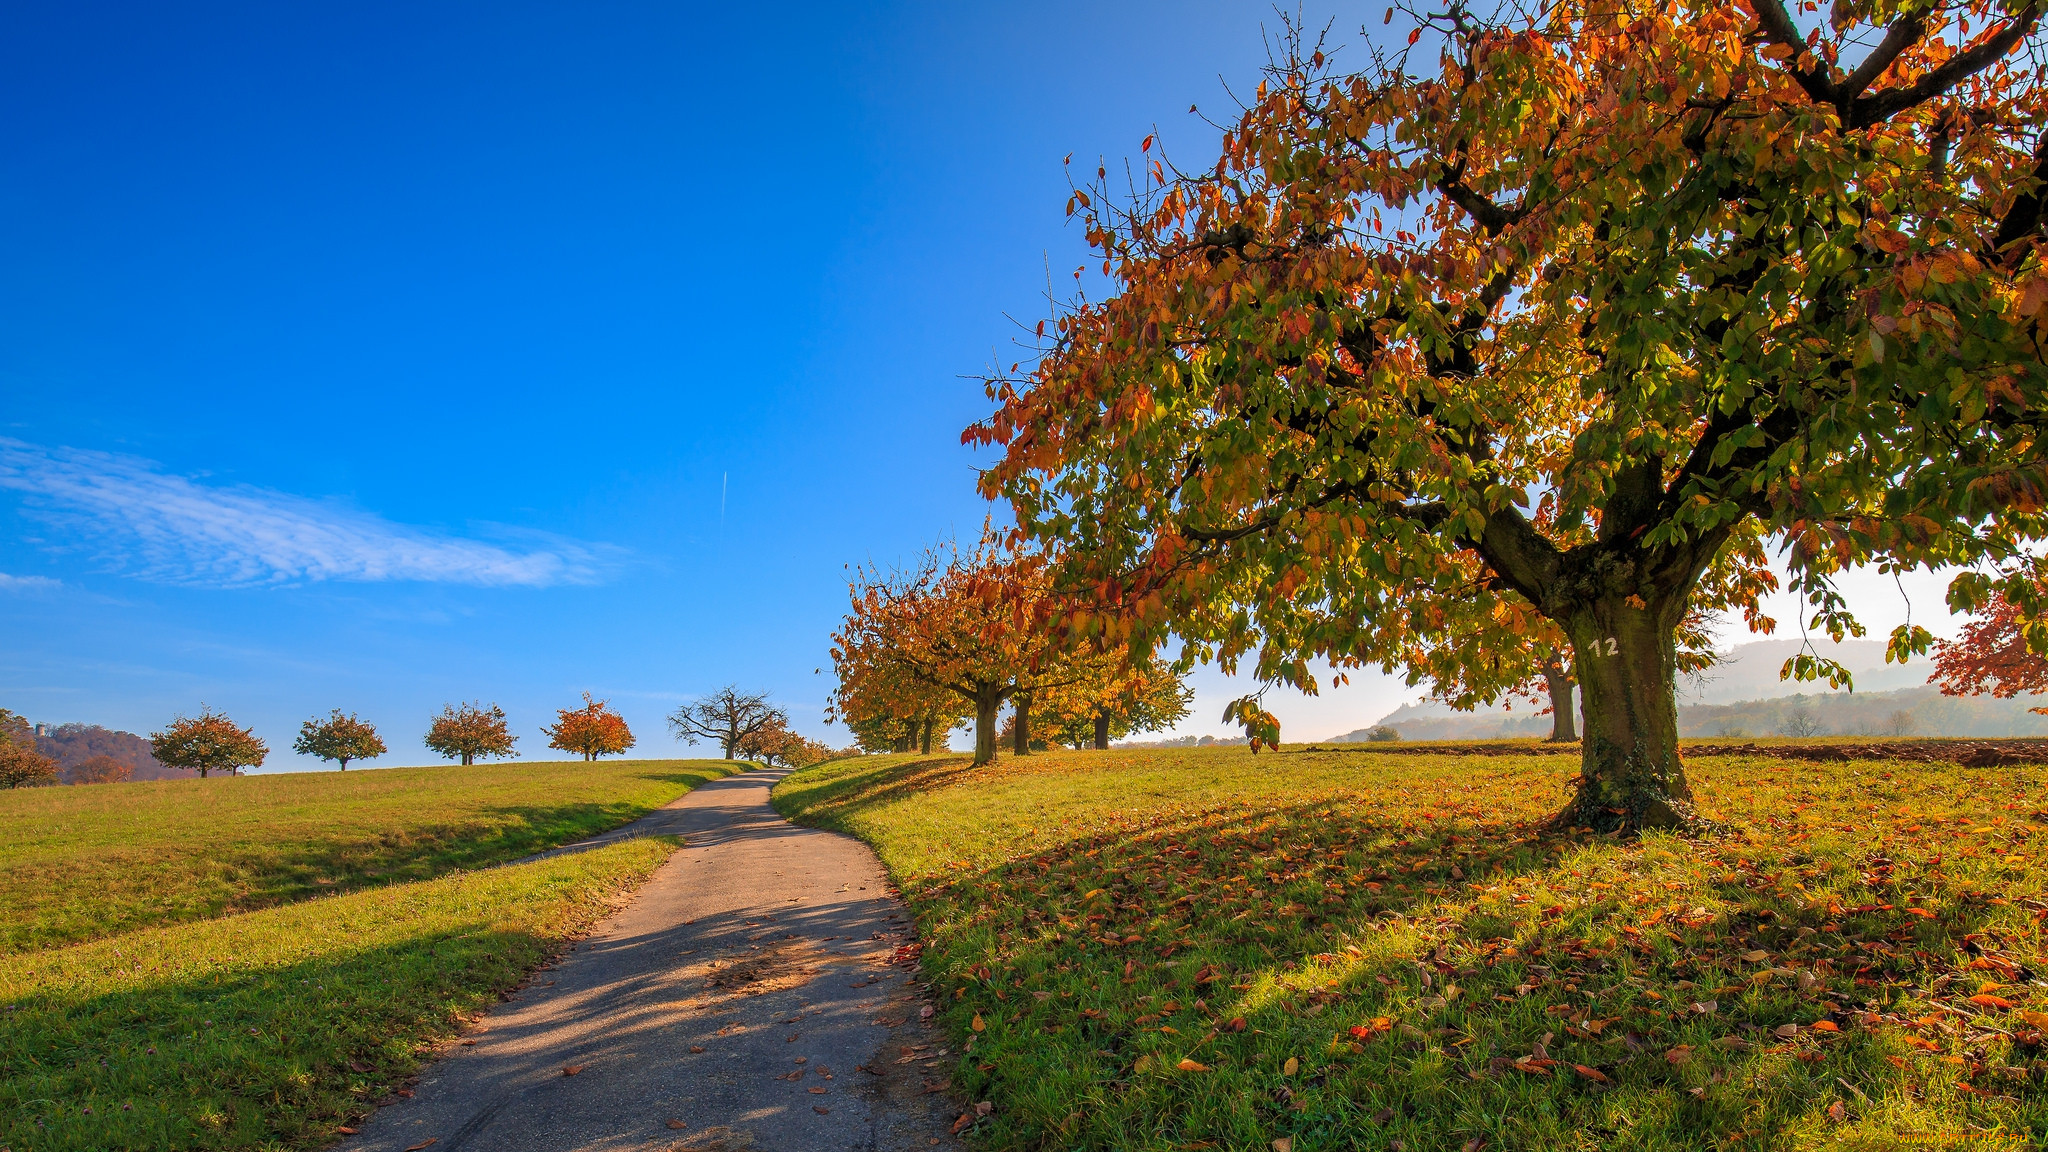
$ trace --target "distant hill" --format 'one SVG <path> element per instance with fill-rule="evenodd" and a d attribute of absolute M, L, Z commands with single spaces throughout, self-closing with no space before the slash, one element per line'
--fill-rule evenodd
<path fill-rule="evenodd" d="M 1681 678 L 1678 695 L 1680 733 L 1685 736 L 1767 736 L 1806 726 L 1797 719 L 1803 715 L 1819 734 L 1981 737 L 2048 735 L 2048 716 L 2031 714 L 2030 707 L 2048 704 L 2044 698 L 1946 697 L 1925 682 L 1932 664 L 1924 660 L 1903 666 L 1883 663 L 1884 645 L 1879 641 L 1815 642 L 1813 648 L 1839 661 L 1853 673 L 1855 691 L 1831 691 L 1823 684 L 1779 680 L 1781 663 L 1800 649 L 1799 640 L 1769 640 L 1736 646 L 1703 676 Z M 1394 727 L 1406 741 L 1548 736 L 1552 722 L 1525 702 L 1511 709 L 1461 713 L 1435 702 L 1408 703 L 1374 723 Z M 1362 742 L 1372 724 L 1328 742 Z"/>
<path fill-rule="evenodd" d="M 97 725 L 69 723 L 40 726 L 35 740 L 38 751 L 56 760 L 61 769 L 68 769 L 96 756 L 104 755 L 129 766 L 134 780 L 194 778 L 196 773 L 163 765 L 154 758 L 148 740 L 129 732 L 107 729 Z"/>

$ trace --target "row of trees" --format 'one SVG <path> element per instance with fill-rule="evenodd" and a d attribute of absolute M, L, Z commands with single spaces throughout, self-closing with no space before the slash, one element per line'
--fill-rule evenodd
<path fill-rule="evenodd" d="M 1109 289 L 1047 316 L 1031 361 L 986 381 L 996 411 L 964 437 L 1000 451 L 981 488 L 1012 505 L 1021 536 L 1057 559 L 1058 630 L 1143 651 L 1175 636 L 1191 651 L 1313 692 L 1312 660 L 1401 671 L 1449 699 L 1487 700 L 1573 678 L 1583 698 L 1583 770 L 1565 821 L 1605 830 L 1688 824 L 1692 792 L 1678 754 L 1674 687 L 1702 612 L 1728 610 L 1769 631 L 1759 598 L 1776 587 L 1764 547 L 1779 545 L 1809 626 L 1836 639 L 1864 632 L 1834 587 L 1845 568 L 1953 567 L 1950 608 L 1977 612 L 2004 595 L 2028 652 L 2048 651 L 2042 553 L 2048 484 L 2039 414 L 2048 408 L 2047 92 L 2037 3 L 1979 0 L 1940 5 L 1840 3 L 1815 18 L 1780 1 L 1625 6 L 1567 1 L 1413 16 L 1406 49 L 1366 48 L 1365 67 L 1340 72 L 1320 44 L 1293 37 L 1213 156 L 1181 169 L 1144 141 L 1134 187 L 1112 194 L 1105 164 L 1070 192 Z M 1847 670 L 1808 651 L 1787 662 L 1784 675 L 1847 684 Z M 1909 623 L 1890 635 L 1891 659 L 1926 654 L 1933 637 Z"/>
<path fill-rule="evenodd" d="M 747 694 L 729 686 L 677 710 L 668 720 L 674 734 L 692 744 L 708 738 L 720 744 L 727 759 L 738 757 L 792 765 L 810 764 L 835 754 L 830 747 L 789 730 L 787 712 L 768 703 L 765 694 Z M 204 707 L 196 717 L 180 716 L 150 739 L 152 754 L 166 766 L 196 771 L 202 778 L 219 771 L 231 774 L 263 764 L 269 752 L 266 742 L 225 715 Z M 505 711 L 496 704 L 449 704 L 432 721 L 423 741 L 428 749 L 468 766 L 482 759 L 517 756 L 518 736 L 511 732 Z M 583 707 L 558 710 L 555 724 L 542 728 L 550 746 L 589 759 L 626 753 L 637 742 L 626 720 L 605 702 L 585 693 Z M 292 747 L 297 752 L 335 763 L 344 772 L 351 762 L 377 758 L 389 750 L 373 723 L 337 709 L 304 722 Z M 0 788 L 56 783 L 57 762 L 37 752 L 26 720 L 0 709 Z M 126 779 L 125 766 L 108 761 L 108 765 L 88 763 L 72 770 L 73 779 L 94 781 Z"/>
<path fill-rule="evenodd" d="M 1013 705 L 1011 737 L 1016 755 L 1033 750 L 1036 730 L 1062 743 L 1106 748 L 1110 739 L 1137 731 L 1170 726 L 1185 716 L 1191 694 L 1175 670 L 1107 636 L 1066 627 L 1071 598 L 1055 586 L 1055 570 L 1044 553 L 1016 548 L 987 533 L 971 549 L 933 548 L 908 569 L 888 574 L 863 567 L 851 582 L 851 610 L 833 641 L 832 656 L 838 681 L 832 708 L 868 750 L 930 750 L 954 728 L 971 718 L 975 733 L 975 763 L 986 763 L 996 755 L 999 713 L 1006 702 Z"/>

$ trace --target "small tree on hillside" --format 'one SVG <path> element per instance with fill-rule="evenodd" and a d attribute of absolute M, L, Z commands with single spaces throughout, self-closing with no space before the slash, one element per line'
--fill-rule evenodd
<path fill-rule="evenodd" d="M 715 741 L 723 750 L 725 760 L 734 759 L 746 739 L 773 725 L 787 726 L 787 714 L 768 702 L 767 693 L 744 693 L 731 684 L 678 709 L 666 719 L 675 737 L 694 745 L 703 740 Z"/>
<path fill-rule="evenodd" d="M 372 759 L 388 750 L 372 725 L 362 721 L 353 713 L 345 715 L 335 708 L 326 720 L 315 718 L 304 722 L 293 747 L 296 752 L 338 762 L 340 770 L 344 771 L 351 759 Z"/>
<path fill-rule="evenodd" d="M 636 743 L 624 718 L 608 708 L 608 701 L 595 701 L 587 691 L 583 696 L 586 702 L 582 709 L 559 709 L 557 725 L 542 729 L 550 738 L 550 747 L 578 754 L 588 761 L 604 755 L 622 754 Z"/>
<path fill-rule="evenodd" d="M 33 730 L 25 719 L 5 709 L 0 709 L 0 787 L 11 788 L 46 785 L 56 782 L 57 766 L 54 760 L 39 753 L 35 748 Z"/>
<path fill-rule="evenodd" d="M 196 771 L 204 779 L 214 771 L 225 771 L 232 775 L 244 768 L 260 766 L 267 756 L 267 745 L 249 729 L 238 727 L 225 715 L 214 713 L 203 705 L 198 717 L 178 716 L 164 731 L 151 734 L 152 751 L 158 761 L 168 766 Z"/>
<path fill-rule="evenodd" d="M 485 708 L 473 702 L 459 706 L 446 705 L 442 714 L 434 719 L 425 738 L 425 745 L 436 753 L 452 759 L 458 758 L 464 766 L 472 765 L 477 757 L 510 757 L 518 755 L 514 748 L 518 737 L 510 733 L 505 712 L 495 703 Z"/>

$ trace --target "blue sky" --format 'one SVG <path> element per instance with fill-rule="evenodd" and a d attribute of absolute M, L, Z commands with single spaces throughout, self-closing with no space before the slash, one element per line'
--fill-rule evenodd
<path fill-rule="evenodd" d="M 341 706 L 381 725 L 399 763 L 426 760 L 417 736 L 444 702 L 479 698 L 507 708 L 529 756 L 543 753 L 539 725 L 587 691 L 614 701 L 641 735 L 640 756 L 674 751 L 659 719 L 683 700 L 729 681 L 775 693 L 801 729 L 826 738 L 827 637 L 843 610 L 846 564 L 893 561 L 948 533 L 972 535 L 985 515 L 958 432 L 987 407 L 972 373 L 999 359 L 1082 254 L 1066 216 L 1062 158 L 1125 157 L 1156 126 L 1176 154 L 1203 155 L 1215 138 L 1188 105 L 1229 112 L 1225 83 L 1254 87 L 1272 7 L 1182 2 L 683 7 L 671 4 L 48 5 L 13 11 L 0 54 L 0 619 L 0 704 L 37 720 L 94 722 L 145 733 L 204 702 L 258 728 L 278 768 L 308 766 L 286 750 L 300 719 Z M 1409 695 L 1381 677 L 1319 700 L 1281 699 L 1290 737 L 1319 738 L 1368 724 Z M 1225 731 L 1214 717 L 1233 688 L 1207 673 L 1188 732 Z M 1367 13 L 1347 4 L 1308 14 L 1352 33 Z"/>

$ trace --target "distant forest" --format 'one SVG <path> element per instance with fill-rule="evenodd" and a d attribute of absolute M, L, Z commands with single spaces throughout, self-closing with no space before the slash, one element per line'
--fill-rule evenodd
<path fill-rule="evenodd" d="M 179 779 L 196 777 L 196 773 L 163 765 L 154 758 L 148 739 L 128 732 L 112 730 L 96 725 L 69 723 L 43 727 L 35 739 L 37 751 L 56 760 L 61 771 L 67 771 L 96 756 L 106 756 L 131 768 L 133 780 Z"/>
<path fill-rule="evenodd" d="M 2028 710 L 2044 703 L 2038 698 L 1948 697 L 1926 686 L 1879 692 L 1829 692 L 1710 704 L 1681 704 L 1678 709 L 1680 734 L 1685 737 L 1758 737 L 1784 735 L 1834 735 L 1988 737 L 2048 735 L 2048 717 Z M 1431 740 L 1547 736 L 1552 728 L 1550 717 L 1532 715 L 1528 710 L 1456 713 L 1439 705 L 1405 705 L 1379 722 L 1395 728 L 1404 740 Z M 1365 741 L 1367 728 L 1336 738 L 1334 742 Z"/>

